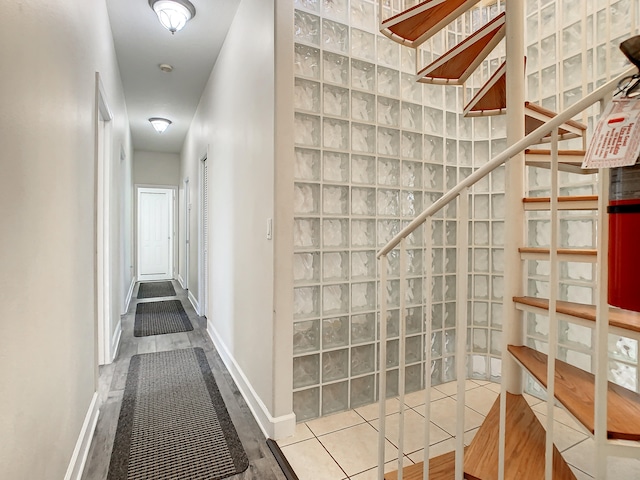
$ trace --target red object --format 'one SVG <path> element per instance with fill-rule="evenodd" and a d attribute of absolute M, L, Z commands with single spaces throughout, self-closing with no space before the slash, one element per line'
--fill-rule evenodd
<path fill-rule="evenodd" d="M 621 200 L 610 200 L 608 209 L 609 215 L 609 250 L 608 254 L 609 270 L 608 300 L 610 304 L 625 309 L 640 312 L 640 286 L 638 282 L 640 271 L 640 198 Z"/>

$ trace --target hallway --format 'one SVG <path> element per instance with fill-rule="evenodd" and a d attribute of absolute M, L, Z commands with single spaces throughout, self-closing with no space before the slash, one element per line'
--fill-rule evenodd
<path fill-rule="evenodd" d="M 119 351 L 116 360 L 111 364 L 100 367 L 99 387 L 100 415 L 82 477 L 83 480 L 102 480 L 106 479 L 130 361 L 133 355 L 198 347 L 204 350 L 224 401 L 250 462 L 248 470 L 229 479 L 238 479 L 282 480 L 285 478 L 266 444 L 264 436 L 214 347 L 206 332 L 206 317 L 198 317 L 187 297 L 187 291 L 181 288 L 178 281 L 172 281 L 177 296 L 137 299 L 137 286 L 127 313 L 123 318 L 123 332 Z M 153 302 L 180 299 L 195 330 L 189 332 L 139 337 L 134 337 L 133 328 L 137 303 Z"/>

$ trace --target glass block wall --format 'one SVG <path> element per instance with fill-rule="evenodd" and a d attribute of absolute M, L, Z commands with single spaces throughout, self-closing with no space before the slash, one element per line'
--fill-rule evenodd
<path fill-rule="evenodd" d="M 378 347 L 378 295 L 376 251 L 416 215 L 464 177 L 505 148 L 505 118 L 464 119 L 461 114 L 467 93 L 460 87 L 427 86 L 415 82 L 416 52 L 392 42 L 377 32 L 377 0 L 295 0 L 295 170 L 293 395 L 296 418 L 301 421 L 374 402 L 377 395 Z M 474 188 L 472 196 L 470 310 L 474 313 L 470 333 L 470 373 L 477 378 L 499 377 L 504 189 L 504 173 L 500 169 Z M 456 207 L 452 204 L 434 220 L 433 242 L 432 335 L 430 341 L 432 356 L 431 374 L 434 385 L 455 379 L 455 277 Z M 420 231 L 408 243 L 406 390 L 411 391 L 422 388 L 425 313 L 423 289 L 424 247 Z M 468 14 L 419 49 L 420 66 L 424 66 L 500 11 L 495 5 Z M 399 254 L 391 252 L 388 291 L 392 306 L 389 313 L 387 377 L 388 395 L 398 392 Z M 503 50 L 498 49 L 474 77 L 477 87 L 498 67 Z M 385 18 L 399 11 L 400 3 L 385 1 Z"/>
<path fill-rule="evenodd" d="M 589 2 L 577 0 L 526 0 L 527 98 L 555 111 L 561 111 L 625 68 L 627 63 L 618 46 L 623 40 L 637 33 L 638 17 L 640 6 L 639 0 L 596 0 Z M 560 321 L 558 357 L 590 372 L 595 368 L 593 354 L 594 342 L 593 329 Z M 590 304 L 595 302 L 595 289 L 596 267 L 592 264 L 565 262 L 560 265 L 559 299 Z M 633 390 L 638 390 L 638 341 L 610 335 L 610 380 Z M 594 212 L 560 212 L 560 247 L 595 248 L 597 222 Z M 548 261 L 528 261 L 528 295 L 548 298 L 550 288 L 547 278 L 550 266 Z M 560 195 L 584 195 L 597 194 L 595 177 L 562 173 L 560 179 Z M 531 246 L 549 246 L 549 214 L 544 212 L 528 212 L 528 239 Z M 548 317 L 528 313 L 527 318 L 528 345 L 547 352 Z M 527 181 L 530 196 L 548 196 L 550 181 L 549 170 L 530 169 Z M 581 118 L 592 132 L 599 108 L 595 107 Z M 560 148 L 582 148 L 581 140 L 571 140 Z M 538 386 L 529 378 L 529 388 L 535 390 Z"/>

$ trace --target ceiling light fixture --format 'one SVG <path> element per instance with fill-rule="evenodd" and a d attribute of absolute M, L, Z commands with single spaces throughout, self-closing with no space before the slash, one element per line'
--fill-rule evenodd
<path fill-rule="evenodd" d="M 195 8 L 189 0 L 149 0 L 149 5 L 157 15 L 160 22 L 163 26 L 173 34 L 177 31 L 181 30 L 190 19 L 194 17 L 196 13 Z"/>
<path fill-rule="evenodd" d="M 157 117 L 151 117 L 153 118 L 149 118 L 149 121 L 157 132 L 161 134 L 173 123 L 171 121 L 165 118 Z"/>

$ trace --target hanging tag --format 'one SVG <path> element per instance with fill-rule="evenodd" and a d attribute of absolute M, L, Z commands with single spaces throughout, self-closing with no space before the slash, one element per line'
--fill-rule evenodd
<path fill-rule="evenodd" d="M 634 165 L 640 154 L 640 98 L 622 98 L 614 100 L 607 105 L 598 123 L 582 164 L 583 169 L 624 167 Z"/>

